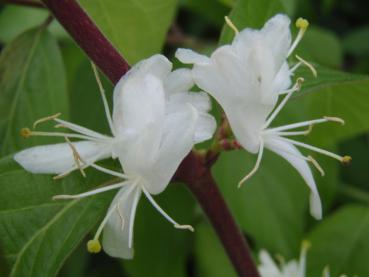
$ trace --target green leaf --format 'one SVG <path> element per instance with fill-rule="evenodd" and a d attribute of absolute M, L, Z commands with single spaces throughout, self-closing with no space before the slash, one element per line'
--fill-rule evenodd
<path fill-rule="evenodd" d="M 308 254 L 307 263 L 309 276 L 320 276 L 323 269 L 326 265 L 329 265 L 332 276 L 337 276 L 340 274 L 345 274 L 348 276 L 369 276 L 369 268 L 367 265 L 367 261 L 369 254 L 369 242 L 368 238 L 369 230 L 369 210 L 368 206 L 350 205 L 352 206 L 346 206 L 338 211 L 330 217 L 325 220 L 313 230 L 309 236 L 312 246 Z"/>
<path fill-rule="evenodd" d="M 238 0 L 238 1 L 233 9 L 230 14 L 229 17 L 236 27 L 241 30 L 247 27 L 252 28 L 261 28 L 268 19 L 278 13 L 285 13 L 285 0 L 283 3 L 279 0 Z M 220 40 L 221 44 L 228 43 L 232 40 L 234 36 L 234 32 L 226 25 L 224 25 L 221 36 Z"/>
<path fill-rule="evenodd" d="M 39 143 L 53 141 L 49 139 L 38 139 L 31 138 L 24 140 L 19 134 L 20 129 L 24 127 L 31 127 L 33 122 L 39 118 L 51 115 L 59 112 L 63 113 L 64 117 L 68 115 L 65 75 L 60 52 L 57 43 L 53 38 L 42 26 L 23 33 L 7 46 L 0 57 L 0 145 L 2 146 L 0 152 L 2 155 L 10 153 L 25 147 Z"/>
<path fill-rule="evenodd" d="M 359 56 L 364 55 L 368 56 L 369 54 L 369 25 L 363 27 L 361 27 L 349 33 L 348 34 L 348 35 L 344 37 L 343 42 L 343 46 L 346 51 L 351 54 L 353 54 Z"/>
<path fill-rule="evenodd" d="M 131 64 L 161 51 L 169 27 L 172 21 L 174 15 L 177 2 L 176 0 L 127 0 L 123 1 L 109 0 L 82 0 L 80 2 L 102 31 L 115 46 Z"/>
<path fill-rule="evenodd" d="M 342 49 L 341 44 L 337 36 L 331 31 L 321 28 L 314 26 L 308 28 L 303 39 L 302 39 L 293 55 L 297 54 L 302 57 L 306 60 L 310 62 L 314 62 L 326 66 L 331 67 L 338 68 L 342 65 L 343 57 L 343 53 Z"/>
<path fill-rule="evenodd" d="M 59 194 L 72 194 L 91 189 L 91 184 L 100 183 L 107 177 L 88 173 L 88 178 L 84 179 L 77 173 L 55 182 L 50 175 L 35 175 L 26 172 L 14 163 L 11 170 L 5 171 L 1 167 L 0 182 L 1 192 L 0 199 L 0 242 L 5 259 L 12 267 L 12 276 L 52 276 L 56 274 L 67 257 L 83 238 L 98 221 L 105 212 L 112 195 L 108 193 L 85 199 L 70 201 L 51 201 L 52 196 Z M 1 164 L 8 164 L 12 162 L 9 161 Z"/>
<path fill-rule="evenodd" d="M 122 264 L 130 276 L 148 276 L 153 277 L 168 276 L 185 277 L 186 273 L 187 259 L 190 253 L 192 244 L 191 240 L 195 234 L 187 230 L 183 230 L 175 229 L 172 224 L 165 219 L 158 212 L 143 196 L 136 215 L 135 230 L 135 240 L 134 244 L 135 250 L 135 258 L 131 261 L 126 261 Z M 184 186 L 180 185 L 170 185 L 166 190 L 155 198 L 162 208 L 180 224 L 192 224 L 194 213 L 194 202 L 191 196 Z"/>
<path fill-rule="evenodd" d="M 8 5 L 3 8 L 0 12 L 0 42 L 7 43 L 14 39 L 23 32 L 31 28 L 39 25 L 44 22 L 50 13 L 45 9 L 32 8 L 12 5 Z M 69 39 L 70 37 L 66 32 L 55 19 L 48 28 L 52 34 L 61 39 Z"/>
<path fill-rule="evenodd" d="M 281 254 L 287 258 L 294 257 L 298 252 L 303 234 L 304 220 L 307 211 L 307 205 L 308 189 L 300 175 L 282 158 L 267 151 L 262 161 L 262 165 L 258 171 L 242 188 L 238 189 L 237 184 L 251 169 L 254 165 L 256 158 L 249 154 L 245 155 L 245 151 L 231 151 L 233 152 L 223 153 L 213 169 L 214 174 L 226 200 L 230 206 L 235 217 L 242 228 L 255 242 L 258 247 L 265 248 L 272 252 Z"/>
<path fill-rule="evenodd" d="M 230 277 L 237 276 L 231 263 L 218 239 L 211 226 L 204 222 L 197 225 L 195 235 L 195 252 L 196 264 L 198 272 L 197 276 L 202 276 L 223 277 L 225 276 Z"/>
<path fill-rule="evenodd" d="M 289 102 L 274 125 L 276 126 L 328 116 L 335 116 L 343 118 L 346 122 L 344 127 L 337 123 L 328 123 L 316 125 L 309 137 L 309 141 L 317 144 L 321 146 L 326 145 L 334 145 L 340 140 L 354 136 L 369 130 L 369 123 L 367 119 L 369 116 L 369 76 L 351 74 L 328 69 L 320 66 L 316 66 L 318 73 L 318 78 L 314 78 L 308 70 L 304 69 L 296 73 L 296 76 L 303 76 L 306 80 L 303 85 L 301 92 L 296 93 L 295 97 Z"/>

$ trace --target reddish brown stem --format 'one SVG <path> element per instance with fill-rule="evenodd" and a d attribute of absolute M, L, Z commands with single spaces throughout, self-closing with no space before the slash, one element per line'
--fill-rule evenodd
<path fill-rule="evenodd" d="M 214 227 L 236 270 L 240 276 L 258 277 L 258 273 L 245 240 L 240 230 L 234 220 L 211 175 L 210 170 L 206 163 L 206 156 L 196 154 L 192 151 L 181 164 L 175 176 L 176 180 L 184 182 L 192 192 L 202 207 Z M 47 7 L 51 10 L 55 17 L 65 28 L 90 58 L 114 84 L 128 71 L 129 65 L 102 34 L 81 8 L 75 0 L 42 0 Z"/>
<path fill-rule="evenodd" d="M 213 178 L 210 169 L 205 165 L 207 162 L 206 156 L 202 156 L 192 153 L 185 158 L 180 167 L 176 172 L 175 179 L 184 182 L 194 195 L 213 226 L 236 271 L 239 276 L 245 276 L 254 277 L 259 276 L 257 269 L 251 256 L 250 251 L 245 238 L 232 216 L 227 205 L 222 196 Z"/>

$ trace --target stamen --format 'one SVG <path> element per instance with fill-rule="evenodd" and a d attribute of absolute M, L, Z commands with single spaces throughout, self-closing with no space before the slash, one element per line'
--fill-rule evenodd
<path fill-rule="evenodd" d="M 255 174 L 259 167 L 261 162 L 263 153 L 264 145 L 263 141 L 261 141 L 260 144 L 259 151 L 258 155 L 257 160 L 253 169 L 239 182 L 238 187 L 239 188 L 243 185 L 244 181 L 245 183 L 249 178 Z"/>
<path fill-rule="evenodd" d="M 325 116 L 322 118 L 324 118 L 328 121 L 337 122 L 341 124 L 341 125 L 345 125 L 345 121 L 343 119 L 336 117 L 331 117 Z"/>
<path fill-rule="evenodd" d="M 318 124 L 326 122 L 337 122 L 342 124 L 343 126 L 344 124 L 344 120 L 340 118 L 336 117 L 323 117 L 323 118 L 312 120 L 301 122 L 290 124 L 274 128 L 271 128 L 264 131 L 264 132 L 271 133 L 278 132 L 286 130 L 294 129 L 307 126 L 312 125 Z"/>
<path fill-rule="evenodd" d="M 101 96 L 103 103 L 106 116 L 109 126 L 113 135 L 115 136 L 115 131 L 112 118 L 111 115 L 108 103 L 102 83 L 100 78 L 96 67 L 94 63 L 92 61 L 91 64 L 94 74 L 96 80 L 98 85 Z"/>
<path fill-rule="evenodd" d="M 128 179 L 129 177 L 129 176 L 120 172 L 114 171 L 100 166 L 94 163 L 92 163 L 88 165 L 100 171 L 114 176 L 117 177 L 124 179 Z"/>
<path fill-rule="evenodd" d="M 95 254 L 100 252 L 102 248 L 100 243 L 99 240 L 89 240 L 87 243 L 87 248 L 88 252 L 93 253 Z"/>
<path fill-rule="evenodd" d="M 266 129 L 271 123 L 285 105 L 291 96 L 293 92 L 298 91 L 301 89 L 301 86 L 304 80 L 304 79 L 300 77 L 301 78 L 297 78 L 296 82 L 293 87 L 290 90 L 289 89 L 287 94 L 278 106 L 273 112 L 265 123 L 263 127 L 263 129 Z"/>
<path fill-rule="evenodd" d="M 57 114 L 46 117 L 36 120 L 33 124 L 33 129 L 35 129 L 36 128 L 38 124 L 52 120 L 62 115 L 60 114 L 62 113 L 57 113 Z"/>
<path fill-rule="evenodd" d="M 311 133 L 312 130 L 314 125 L 312 124 L 310 125 L 309 125 L 308 129 L 304 131 L 293 131 L 287 132 L 289 131 L 282 132 L 284 131 L 280 132 L 272 132 L 279 136 L 293 136 L 304 135 L 306 136 Z"/>
<path fill-rule="evenodd" d="M 132 207 L 131 211 L 130 216 L 128 239 L 128 244 L 129 248 L 132 248 L 133 244 L 133 232 L 135 215 L 137 207 L 137 205 L 141 195 L 141 193 L 136 193 L 132 203 Z M 133 186 L 136 186 L 138 184 L 139 180 L 138 178 L 133 184 Z"/>
<path fill-rule="evenodd" d="M 117 205 L 117 211 L 119 216 L 121 220 L 121 228 L 122 232 L 124 230 L 125 222 L 124 216 L 122 214 L 120 210 L 120 201 Z"/>
<path fill-rule="evenodd" d="M 22 128 L 20 132 L 20 135 L 24 138 L 30 138 L 28 137 L 32 136 L 32 131 L 28 128 Z"/>
<path fill-rule="evenodd" d="M 297 36 L 296 37 L 294 41 L 291 46 L 287 55 L 288 56 L 294 51 L 298 44 L 301 40 L 304 35 L 305 32 L 309 24 L 309 23 L 306 19 L 300 18 L 296 20 L 296 27 L 300 29 Z"/>
<path fill-rule="evenodd" d="M 73 123 L 57 118 L 56 118 L 53 120 L 62 125 L 61 127 L 67 128 L 75 132 L 92 138 L 96 140 L 105 140 L 110 138 L 110 137 L 103 135 L 97 132 L 91 130 L 85 127 L 83 127 Z M 57 125 L 55 126 L 59 127 L 59 125 Z"/>
<path fill-rule="evenodd" d="M 72 151 L 73 156 L 76 166 L 80 171 L 82 176 L 85 177 L 86 177 L 86 175 L 80 163 L 81 162 L 85 164 L 85 163 L 82 159 L 74 145 L 73 145 L 67 137 L 65 137 L 65 139 L 67 143 L 70 147 Z"/>
<path fill-rule="evenodd" d="M 325 172 L 324 171 L 320 165 L 313 157 L 309 155 L 308 157 L 307 155 L 308 160 L 313 164 L 316 169 L 320 172 L 321 176 L 325 176 Z"/>
<path fill-rule="evenodd" d="M 290 74 L 293 75 L 294 72 L 301 66 L 302 62 L 297 62 L 299 63 L 296 63 L 293 67 L 289 69 Z"/>
<path fill-rule="evenodd" d="M 347 156 L 342 157 L 342 156 L 336 154 L 320 148 L 307 144 L 297 141 L 282 137 L 281 138 L 281 139 L 293 144 L 322 154 L 333 158 L 338 160 L 345 164 L 347 164 L 351 159 L 351 157 Z"/>
<path fill-rule="evenodd" d="M 31 136 L 42 136 L 59 137 L 78 138 L 80 139 L 94 141 L 101 141 L 101 140 L 88 136 L 78 134 L 57 132 L 48 132 L 32 131 L 28 128 L 22 128 L 20 132 L 21 136 L 25 138 L 27 138 Z"/>
<path fill-rule="evenodd" d="M 300 277 L 307 275 L 305 274 L 306 268 L 306 260 L 307 252 L 311 245 L 309 241 L 305 240 L 302 243 L 300 256 L 299 263 L 299 269 L 298 276 L 302 276 Z"/>
<path fill-rule="evenodd" d="M 309 63 L 305 60 L 300 57 L 301 56 L 296 55 L 295 56 L 299 61 L 301 63 L 308 67 L 311 71 L 314 77 L 317 77 L 317 72 L 313 65 Z"/>
<path fill-rule="evenodd" d="M 142 185 L 141 188 L 147 198 L 151 203 L 159 212 L 161 214 L 170 222 L 174 225 L 175 228 L 180 229 L 186 229 L 192 231 L 190 232 L 194 232 L 194 228 L 190 225 L 181 225 L 179 224 L 170 217 L 155 201 L 152 197 L 149 192 L 147 192 L 145 188 Z"/>
<path fill-rule="evenodd" d="M 123 182 L 107 186 L 93 190 L 79 194 L 73 195 L 56 195 L 51 198 L 54 200 L 59 200 L 74 199 L 78 199 L 90 196 L 101 193 L 107 191 L 115 189 L 120 188 L 128 184 L 128 181 L 124 182 Z"/>
<path fill-rule="evenodd" d="M 239 31 L 232 21 L 230 19 L 228 16 L 225 16 L 225 21 L 228 26 L 234 31 L 235 35 L 238 35 L 239 33 Z"/>

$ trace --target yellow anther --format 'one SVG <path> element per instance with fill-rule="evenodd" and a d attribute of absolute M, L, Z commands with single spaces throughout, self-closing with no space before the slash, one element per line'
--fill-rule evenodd
<path fill-rule="evenodd" d="M 309 249 L 311 246 L 311 245 L 310 241 L 306 240 L 303 240 L 302 243 L 302 247 L 301 245 L 302 250 L 306 250 L 305 251 Z"/>
<path fill-rule="evenodd" d="M 32 131 L 28 128 L 22 128 L 20 132 L 20 135 L 24 138 L 28 138 L 32 135 Z"/>
<path fill-rule="evenodd" d="M 338 117 L 336 117 L 324 116 L 324 120 L 325 118 L 326 120 L 339 123 L 343 125 L 345 124 L 345 121 L 342 119 Z"/>
<path fill-rule="evenodd" d="M 93 253 L 99 253 L 101 250 L 101 245 L 99 241 L 94 239 L 95 240 L 89 240 L 87 243 L 87 248 L 88 252 Z"/>
<path fill-rule="evenodd" d="M 300 17 L 300 19 L 299 17 L 296 21 L 296 27 L 301 29 L 305 29 L 303 30 L 307 29 L 307 26 L 308 28 L 309 24 L 308 20 L 305 19 Z"/>
<path fill-rule="evenodd" d="M 349 156 L 345 155 L 347 156 L 342 157 L 342 163 L 345 165 L 349 165 L 351 163 L 352 159 L 352 158 L 353 157 Z"/>

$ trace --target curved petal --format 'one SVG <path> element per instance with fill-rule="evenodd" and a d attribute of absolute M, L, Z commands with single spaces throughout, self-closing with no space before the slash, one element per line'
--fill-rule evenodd
<path fill-rule="evenodd" d="M 276 69 L 278 70 L 286 60 L 291 43 L 290 20 L 288 16 L 283 14 L 277 14 L 267 21 L 261 31 L 261 34 L 265 43 L 272 52 L 274 58 Z"/>
<path fill-rule="evenodd" d="M 114 153 L 119 157 L 123 167 L 127 174 L 138 172 L 155 158 L 159 149 L 165 118 L 165 96 L 162 82 L 157 78 L 149 74 L 140 79 L 132 78 L 124 86 L 120 96 L 115 105 L 113 116 L 115 128 L 119 137 L 117 141 L 114 145 Z"/>
<path fill-rule="evenodd" d="M 175 93 L 181 92 L 185 92 L 191 89 L 194 85 L 194 81 L 192 77 L 192 74 L 190 69 L 182 68 L 180 69 L 174 70 L 174 71 L 170 73 L 164 81 L 164 85 L 167 95 L 171 95 Z"/>
<path fill-rule="evenodd" d="M 25 169 L 30 172 L 34 173 L 57 174 L 65 172 L 75 166 L 75 162 L 72 149 L 67 143 L 56 144 L 31 147 L 15 154 L 14 159 Z M 111 156 L 111 145 L 108 143 L 101 143 L 89 141 L 81 141 L 77 142 L 71 142 L 84 162 L 88 163 L 107 158 Z"/>
<path fill-rule="evenodd" d="M 269 136 L 265 138 L 265 146 L 272 151 L 279 155 L 285 159 L 297 170 L 311 190 L 310 199 L 310 211 L 311 215 L 317 219 L 322 219 L 322 207 L 320 197 L 310 168 L 302 155 L 297 148 L 290 143 L 283 140 L 276 136 Z"/>
<path fill-rule="evenodd" d="M 210 60 L 207 56 L 199 54 L 189 49 L 180 48 L 176 50 L 175 57 L 183 63 L 188 64 L 194 64 L 205 65 L 209 63 L 211 61 Z"/>
<path fill-rule="evenodd" d="M 114 89 L 113 96 L 114 103 L 116 102 L 116 98 L 119 98 L 124 85 L 129 80 L 133 78 L 136 79 L 140 79 L 149 74 L 153 75 L 159 79 L 162 80 L 170 73 L 172 68 L 172 64 L 165 56 L 157 54 L 152 56 L 149 58 L 141 61 L 134 66 L 119 80 Z"/>
<path fill-rule="evenodd" d="M 136 209 L 141 193 L 141 189 L 134 184 L 123 186 L 117 194 L 110 205 L 108 213 L 112 212 L 103 230 L 103 249 L 109 256 L 126 259 L 133 259 L 133 227 Z"/>
<path fill-rule="evenodd" d="M 194 137 L 194 142 L 197 143 L 210 139 L 213 135 L 215 131 L 216 127 L 216 122 L 213 116 L 207 113 L 211 107 L 211 102 L 209 97 L 206 93 L 202 92 L 195 93 L 193 92 L 183 92 L 174 94 L 169 98 L 169 102 L 167 106 L 167 113 L 173 113 L 178 112 L 183 109 L 187 107 L 186 103 L 190 104 L 198 111 L 199 117 L 197 121 L 196 126 Z"/>
<path fill-rule="evenodd" d="M 181 112 L 169 114 L 165 120 L 164 135 L 160 147 L 158 159 L 144 172 L 143 176 L 147 183 L 145 187 L 150 194 L 158 194 L 164 190 L 181 162 L 190 151 L 194 143 L 194 137 L 196 125 L 198 118 L 198 114 L 196 110 L 192 105 L 188 104 L 186 109 Z"/>

